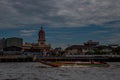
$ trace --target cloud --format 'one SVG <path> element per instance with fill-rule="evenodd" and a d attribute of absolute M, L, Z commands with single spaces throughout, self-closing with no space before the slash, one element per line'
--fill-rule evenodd
<path fill-rule="evenodd" d="M 14 28 L 21 27 L 21 25 L 22 24 L 44 24 L 48 26 L 55 27 L 81 27 L 86 26 L 92 24 L 99 25 L 103 24 L 102 26 L 104 26 L 104 23 L 110 22 L 113 21 L 120 20 L 120 14 L 119 16 L 120 10 L 120 0 L 82 0 L 0 0 L 0 28 Z M 116 27 L 119 27 L 117 23 Z M 24 25 L 22 25 L 22 26 L 26 26 Z"/>
<path fill-rule="evenodd" d="M 32 36 L 35 32 L 36 34 L 36 30 L 22 30 L 20 32 L 22 37 L 23 36 Z"/>
<path fill-rule="evenodd" d="M 108 33 L 110 31 L 104 30 L 100 30 L 96 31 L 93 31 L 92 34 L 99 34 L 104 33 Z"/>
<path fill-rule="evenodd" d="M 103 24 L 100 25 L 102 26 L 112 28 L 116 29 L 120 29 L 120 20 L 113 20 L 115 21 L 110 21 Z"/>

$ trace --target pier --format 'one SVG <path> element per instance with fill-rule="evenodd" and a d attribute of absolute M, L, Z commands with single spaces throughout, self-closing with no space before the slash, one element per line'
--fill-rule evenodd
<path fill-rule="evenodd" d="M 33 57 L 26 56 L 18 55 L 3 55 L 5 56 L 0 56 L 0 62 L 31 62 L 33 59 Z"/>
<path fill-rule="evenodd" d="M 92 60 L 97 61 L 101 61 L 114 62 L 120 62 L 120 55 L 65 55 L 67 56 L 57 57 L 38 57 L 37 56 L 36 61 L 44 60 L 45 61 L 71 61 L 69 60 L 74 61 L 88 61 Z"/>

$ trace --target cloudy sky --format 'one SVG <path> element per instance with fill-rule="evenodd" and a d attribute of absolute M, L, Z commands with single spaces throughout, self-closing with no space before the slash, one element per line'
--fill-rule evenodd
<path fill-rule="evenodd" d="M 0 38 L 5 37 L 22 37 L 24 40 L 24 42 L 37 42 L 37 38 L 38 32 L 40 28 L 40 25 L 43 24 L 46 35 L 47 43 L 52 43 L 50 44 L 54 47 L 59 47 L 59 46 L 63 47 L 74 44 L 81 44 L 86 41 L 89 40 L 99 41 L 102 44 L 120 44 L 120 0 L 0 0 Z"/>

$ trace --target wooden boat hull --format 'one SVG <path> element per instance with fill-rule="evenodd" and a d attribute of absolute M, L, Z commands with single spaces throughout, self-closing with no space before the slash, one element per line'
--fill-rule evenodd
<path fill-rule="evenodd" d="M 59 62 L 61 61 L 55 62 L 51 62 L 39 61 L 43 64 L 48 65 L 54 67 L 58 67 L 67 66 L 71 66 L 84 67 L 108 67 L 109 65 L 107 63 L 95 62 L 90 63 L 92 62 Z"/>

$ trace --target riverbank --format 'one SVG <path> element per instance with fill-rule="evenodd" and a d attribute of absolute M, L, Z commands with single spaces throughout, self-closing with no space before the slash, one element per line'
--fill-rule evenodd
<path fill-rule="evenodd" d="M 0 56 L 0 62 L 32 62 L 33 61 L 33 57 L 27 56 L 15 55 L 11 55 L 7 56 Z"/>
<path fill-rule="evenodd" d="M 59 57 L 47 56 L 32 56 L 18 55 L 11 55 L 7 56 L 0 56 L 0 62 L 40 62 L 41 60 L 44 61 L 92 61 L 90 60 L 101 62 L 120 62 L 120 55 L 117 56 L 115 55 L 110 56 L 106 55 L 107 56 L 103 55 L 104 56 L 96 55 L 87 55 L 73 56 L 63 56 Z"/>

